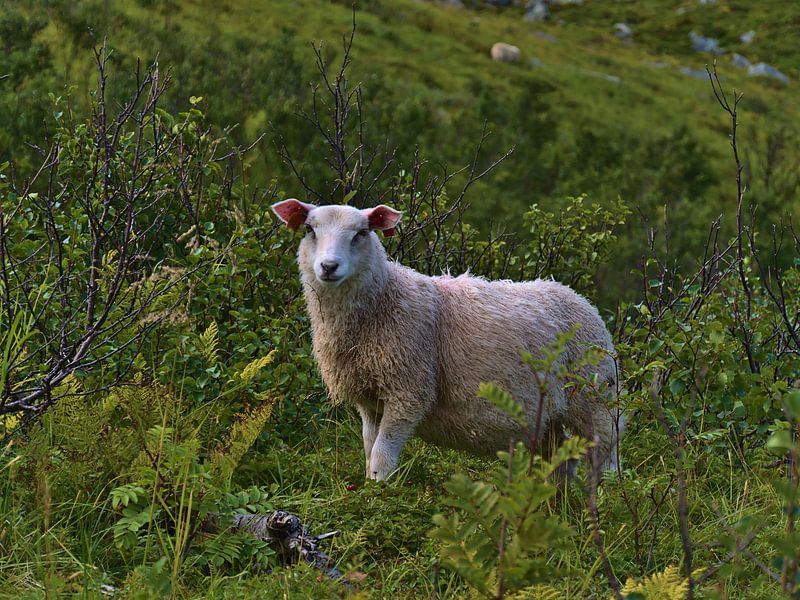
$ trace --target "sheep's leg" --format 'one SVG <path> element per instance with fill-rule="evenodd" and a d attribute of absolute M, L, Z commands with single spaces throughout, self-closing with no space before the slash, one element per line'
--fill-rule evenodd
<path fill-rule="evenodd" d="M 603 406 L 596 406 L 593 414 L 583 415 L 577 423 L 572 424 L 576 432 L 585 439 L 597 441 L 596 446 L 589 451 L 589 462 L 593 465 L 597 464 L 601 470 L 616 470 L 618 450 L 619 437 L 624 427 L 624 419 L 618 418 L 616 409 Z"/>
<path fill-rule="evenodd" d="M 610 454 L 607 463 L 607 469 L 614 471 L 620 470 L 621 464 L 619 457 L 619 447 L 620 439 L 625 430 L 626 424 L 626 420 L 625 416 L 618 407 L 613 407 L 608 410 L 608 416 L 611 429 Z"/>
<path fill-rule="evenodd" d="M 542 439 L 539 451 L 545 459 L 550 460 L 554 453 L 564 442 L 568 438 L 561 423 L 557 421 L 553 421 L 549 426 L 545 434 Z M 577 475 L 578 460 L 569 460 L 557 469 L 554 475 L 554 481 L 560 485 L 571 483 Z"/>
<path fill-rule="evenodd" d="M 385 411 L 381 419 L 377 436 L 372 448 L 368 478 L 376 480 L 386 480 L 398 466 L 400 454 L 407 441 L 413 434 L 420 418 L 411 418 L 407 415 L 390 410 L 389 407 L 385 407 Z"/>
<path fill-rule="evenodd" d="M 598 440 L 596 457 L 600 464 L 601 471 L 609 470 L 616 471 L 618 467 L 619 439 L 624 430 L 625 424 L 624 416 L 620 414 L 617 408 L 602 406 L 597 409 L 594 418 L 594 430 Z M 593 452 L 590 451 L 590 458 Z"/>
<path fill-rule="evenodd" d="M 362 433 L 365 456 L 365 470 L 366 478 L 369 479 L 371 475 L 370 466 L 372 451 L 379 430 L 380 416 L 376 409 L 371 409 L 367 407 L 358 406 L 358 410 L 362 421 Z"/>

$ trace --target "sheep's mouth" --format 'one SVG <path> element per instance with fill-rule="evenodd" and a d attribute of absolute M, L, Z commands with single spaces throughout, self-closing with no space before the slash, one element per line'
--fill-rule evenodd
<path fill-rule="evenodd" d="M 326 285 L 338 285 L 344 279 L 342 276 L 332 275 L 321 275 L 317 277 L 320 282 Z"/>

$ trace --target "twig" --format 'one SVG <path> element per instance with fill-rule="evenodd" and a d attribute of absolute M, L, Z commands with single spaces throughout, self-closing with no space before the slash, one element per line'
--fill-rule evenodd
<path fill-rule="evenodd" d="M 587 502 L 587 507 L 591 523 L 593 540 L 600 556 L 602 568 L 607 581 L 614 593 L 616 600 L 622 600 L 621 587 L 619 582 L 614 573 L 606 552 L 602 538 L 597 505 L 597 491 L 600 479 L 600 470 L 601 466 L 598 453 L 599 437 L 595 436 L 594 445 L 591 450 L 593 457 L 590 463 L 590 471 L 589 494 Z"/>
<path fill-rule="evenodd" d="M 694 405 L 695 395 L 692 393 L 692 404 L 686 410 L 684 417 L 679 424 L 679 429 L 675 432 L 667 419 L 659 397 L 663 384 L 657 372 L 655 373 L 650 391 L 650 395 L 656 410 L 656 416 L 664 429 L 672 445 L 677 464 L 678 510 L 679 529 L 684 557 L 684 571 L 688 581 L 687 600 L 693 600 L 695 584 L 692 568 L 693 551 L 689 528 L 688 516 L 687 483 L 685 467 L 685 447 L 686 433 Z"/>
<path fill-rule="evenodd" d="M 715 61 L 712 72 L 707 65 L 706 70 L 715 97 L 718 103 L 730 117 L 731 125 L 730 142 L 736 168 L 737 198 L 737 234 L 736 239 L 738 272 L 746 302 L 744 319 L 740 317 L 737 309 L 734 313 L 743 338 L 742 342 L 747 356 L 749 366 L 752 373 L 758 373 L 760 368 L 754 357 L 752 346 L 752 334 L 747 325 L 751 316 L 752 294 L 745 270 L 743 246 L 743 240 L 745 233 L 743 222 L 743 210 L 744 196 L 746 189 L 742 182 L 742 176 L 743 166 L 740 160 L 737 144 L 738 112 L 738 105 L 743 95 L 733 91 L 733 104 L 730 103 L 719 79 Z"/>

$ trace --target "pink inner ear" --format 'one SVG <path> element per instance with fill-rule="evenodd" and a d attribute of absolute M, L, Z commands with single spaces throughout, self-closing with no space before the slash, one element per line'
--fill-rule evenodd
<path fill-rule="evenodd" d="M 291 230 L 295 230 L 305 223 L 309 212 L 313 205 L 309 205 L 301 202 L 295 199 L 289 199 L 275 204 L 271 207 L 278 216 Z"/>
<path fill-rule="evenodd" d="M 400 220 L 401 213 L 381 204 L 380 206 L 367 210 L 366 212 L 370 229 L 382 230 L 386 236 L 390 236 L 394 234 L 394 228 Z"/>
<path fill-rule="evenodd" d="M 305 223 L 308 213 L 303 211 L 297 211 L 290 215 L 286 222 L 287 226 L 292 230 L 296 230 Z"/>

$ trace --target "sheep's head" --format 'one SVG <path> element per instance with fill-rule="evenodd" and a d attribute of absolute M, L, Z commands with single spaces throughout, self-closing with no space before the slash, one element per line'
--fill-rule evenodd
<path fill-rule="evenodd" d="M 300 265 L 308 277 L 312 274 L 318 283 L 327 287 L 337 287 L 356 274 L 372 268 L 376 256 L 383 260 L 383 249 L 374 231 L 379 230 L 388 236 L 393 235 L 402 213 L 384 205 L 361 210 L 348 206 L 331 205 L 318 207 L 292 198 L 272 205 L 272 210 L 293 231 L 305 226 L 306 234 L 300 245 L 298 256 Z"/>

